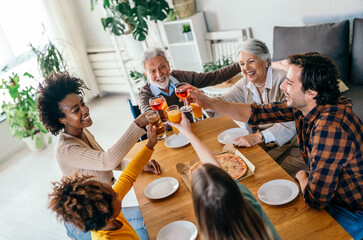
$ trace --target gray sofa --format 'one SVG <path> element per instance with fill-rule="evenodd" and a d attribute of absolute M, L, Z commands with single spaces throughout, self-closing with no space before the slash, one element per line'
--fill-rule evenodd
<path fill-rule="evenodd" d="M 362 121 L 363 119 L 363 91 L 363 19 L 356 18 L 353 20 L 352 37 L 352 44 L 349 40 L 350 25 L 348 20 L 337 23 L 321 24 L 312 26 L 296 27 L 280 27 L 276 26 L 274 29 L 273 46 L 273 61 L 278 61 L 286 59 L 290 55 L 296 53 L 301 53 L 311 51 L 319 52 L 332 58 L 336 63 L 339 69 L 341 79 L 350 89 L 341 95 L 351 98 L 353 101 L 353 109 Z"/>

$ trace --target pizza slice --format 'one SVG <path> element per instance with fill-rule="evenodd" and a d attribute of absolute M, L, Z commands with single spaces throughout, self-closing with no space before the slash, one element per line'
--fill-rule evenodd
<path fill-rule="evenodd" d="M 248 168 L 244 161 L 239 157 L 235 155 L 229 154 L 223 154 L 217 156 L 217 160 L 225 171 L 234 179 L 238 179 L 244 176 L 247 172 Z"/>

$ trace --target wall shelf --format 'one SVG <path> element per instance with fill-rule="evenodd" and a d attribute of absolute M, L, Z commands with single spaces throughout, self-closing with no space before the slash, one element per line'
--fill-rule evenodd
<path fill-rule="evenodd" d="M 204 36 L 207 31 L 206 25 L 203 12 L 199 12 L 189 17 L 179 20 L 168 22 L 163 22 L 159 23 L 161 34 L 164 40 L 167 44 L 171 64 L 174 69 L 201 72 L 203 72 L 203 65 L 211 60 L 211 55 L 207 47 L 206 42 Z M 192 41 L 187 41 L 184 36 L 182 32 L 183 26 L 185 24 L 189 24 L 191 28 L 192 34 Z"/>

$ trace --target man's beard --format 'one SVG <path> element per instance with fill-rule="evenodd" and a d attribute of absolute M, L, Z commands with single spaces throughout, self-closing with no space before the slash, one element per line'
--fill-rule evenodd
<path fill-rule="evenodd" d="M 165 89 L 169 87 L 169 85 L 170 79 L 165 76 L 162 77 L 155 80 L 157 81 L 153 81 L 153 82 L 157 87 L 161 89 Z M 164 82 L 162 83 L 158 82 L 158 80 L 164 80 Z"/>

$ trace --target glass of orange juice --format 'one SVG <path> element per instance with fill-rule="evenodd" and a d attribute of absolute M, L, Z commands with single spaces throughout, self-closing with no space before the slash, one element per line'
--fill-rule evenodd
<path fill-rule="evenodd" d="M 181 113 L 178 105 L 170 105 L 166 110 L 169 121 L 175 123 L 180 123 L 182 119 L 181 118 Z M 176 128 L 172 127 L 174 134 L 178 134 L 179 132 L 180 131 Z"/>
<path fill-rule="evenodd" d="M 203 115 L 202 108 L 197 105 L 194 103 L 190 103 L 190 107 L 191 106 L 193 107 L 192 112 L 195 123 L 197 121 L 203 120 Z"/>

